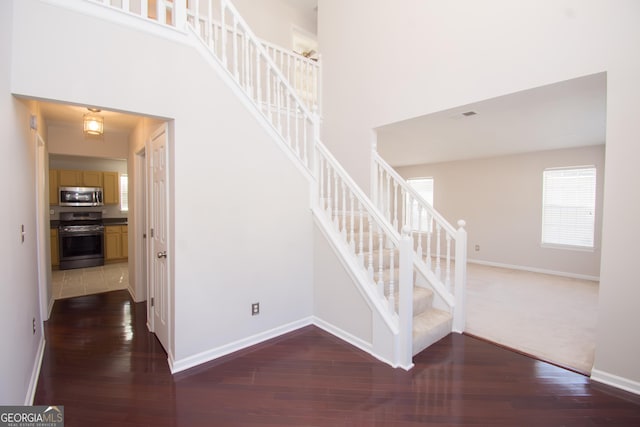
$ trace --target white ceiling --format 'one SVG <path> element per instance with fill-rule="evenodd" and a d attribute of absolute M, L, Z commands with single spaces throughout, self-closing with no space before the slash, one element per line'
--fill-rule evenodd
<path fill-rule="evenodd" d="M 76 126 L 81 130 L 83 125 L 82 122 L 84 114 L 90 113 L 86 106 L 80 106 L 42 101 L 39 102 L 41 114 L 48 125 Z M 104 117 L 104 128 L 105 132 L 131 132 L 142 118 L 142 116 L 106 110 L 102 110 L 98 113 L 94 113 Z"/>
<path fill-rule="evenodd" d="M 606 73 L 599 73 L 479 102 L 383 126 L 376 129 L 379 154 L 392 166 L 399 166 L 450 161 L 573 147 L 605 144 L 606 96 Z M 476 115 L 466 117 L 461 113 L 475 111 Z"/>

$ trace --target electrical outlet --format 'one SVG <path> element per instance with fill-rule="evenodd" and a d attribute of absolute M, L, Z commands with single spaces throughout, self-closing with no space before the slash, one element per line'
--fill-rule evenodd
<path fill-rule="evenodd" d="M 34 336 L 36 332 L 36 320 L 34 316 L 32 323 L 33 332 Z"/>
<path fill-rule="evenodd" d="M 260 311 L 260 308 L 259 303 L 253 303 L 251 306 L 251 312 L 252 316 L 258 315 Z"/>
<path fill-rule="evenodd" d="M 475 245 L 475 249 L 476 253 L 478 251 L 480 251 L 480 245 L 475 244 L 477 245 Z"/>
<path fill-rule="evenodd" d="M 21 226 L 20 233 L 21 239 L 21 243 L 23 243 L 24 245 L 25 239 L 25 227 L 23 223 Z"/>

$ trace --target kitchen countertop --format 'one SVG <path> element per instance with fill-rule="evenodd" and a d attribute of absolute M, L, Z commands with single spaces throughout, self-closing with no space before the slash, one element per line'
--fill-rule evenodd
<path fill-rule="evenodd" d="M 128 219 L 126 218 L 103 218 L 102 221 L 105 226 L 108 225 L 128 225 Z M 57 228 L 59 225 L 60 220 L 51 220 L 50 223 L 50 228 Z"/>
<path fill-rule="evenodd" d="M 126 218 L 103 218 L 102 221 L 105 226 L 112 225 L 128 225 L 128 219 Z"/>

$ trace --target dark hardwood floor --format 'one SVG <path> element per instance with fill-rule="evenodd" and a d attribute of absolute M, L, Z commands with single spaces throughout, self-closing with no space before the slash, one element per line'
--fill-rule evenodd
<path fill-rule="evenodd" d="M 45 326 L 47 343 L 34 404 L 64 405 L 66 426 L 369 426 L 450 425 L 513 426 L 640 426 L 640 397 L 591 382 L 589 378 L 464 335 L 452 334 L 417 356 L 410 372 L 391 368 L 315 327 L 308 327 L 244 351 L 172 376 L 167 365 L 166 355 L 158 341 L 146 330 L 145 305 L 132 303 L 126 290 L 56 301 L 51 318 Z"/>

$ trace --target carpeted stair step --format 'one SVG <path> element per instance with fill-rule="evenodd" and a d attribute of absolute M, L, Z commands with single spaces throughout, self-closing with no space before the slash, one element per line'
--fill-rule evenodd
<path fill-rule="evenodd" d="M 451 332 L 452 322 L 452 315 L 447 312 L 433 308 L 413 317 L 413 354 L 414 356 L 433 344 L 446 336 Z"/>
<path fill-rule="evenodd" d="M 429 310 L 432 310 L 433 295 L 433 291 L 429 289 L 421 287 L 413 287 L 413 309 L 414 323 L 417 316 Z M 397 312 L 399 305 L 399 291 L 396 291 L 394 295 L 395 299 L 395 307 Z"/>

